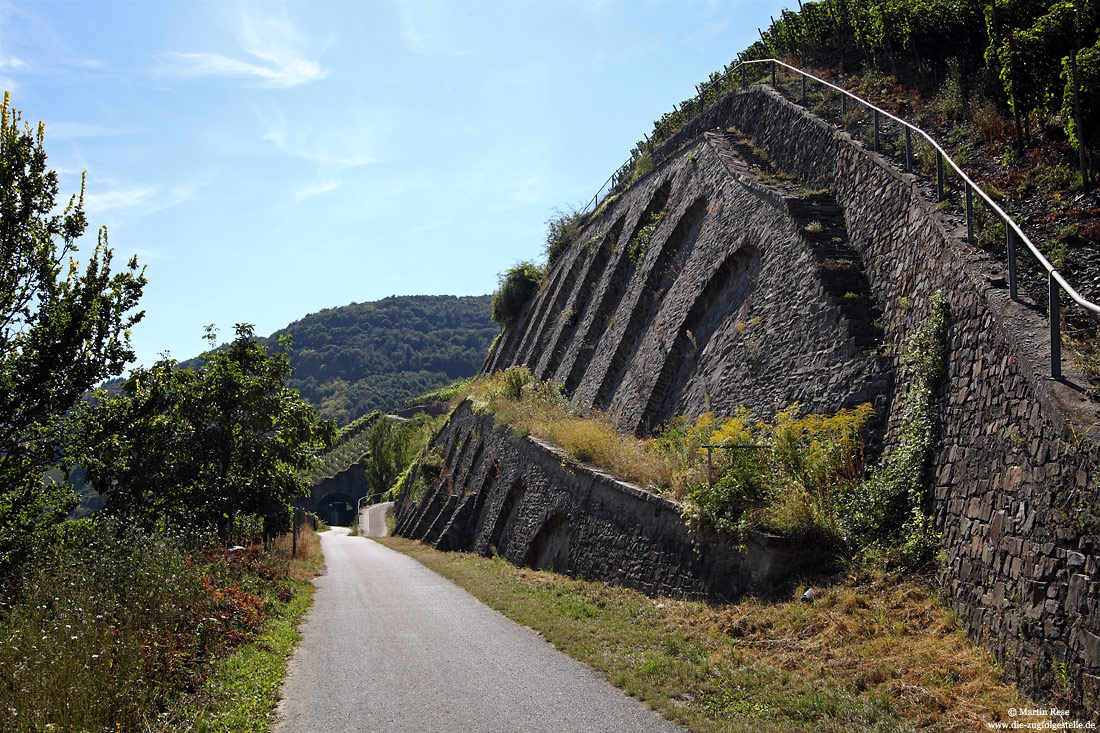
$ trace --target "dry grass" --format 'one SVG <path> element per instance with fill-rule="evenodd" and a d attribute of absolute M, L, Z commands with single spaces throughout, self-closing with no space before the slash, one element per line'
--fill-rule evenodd
<path fill-rule="evenodd" d="M 296 555 L 292 558 L 293 539 L 290 533 L 277 538 L 274 543 L 274 552 L 280 558 L 289 561 L 288 573 L 289 577 L 298 582 L 307 582 L 321 573 L 323 558 L 319 536 L 307 524 L 302 529 L 299 536 Z"/>
<path fill-rule="evenodd" d="M 871 573 L 839 578 L 827 585 L 811 604 L 799 601 L 800 587 L 790 600 L 745 599 L 741 603 L 718 605 L 648 597 L 630 590 L 514 567 L 500 560 L 432 550 L 424 545 L 399 538 L 385 538 L 384 544 L 406 553 L 465 588 L 483 602 L 536 631 L 562 651 L 601 671 L 610 681 L 677 722 L 697 731 L 753 730 L 903 730 L 972 731 L 994 721 L 1009 721 L 1007 709 L 1025 704 L 1014 688 L 1001 682 L 985 651 L 974 645 L 958 630 L 953 614 L 941 606 L 926 579 Z"/>
<path fill-rule="evenodd" d="M 667 490 L 671 483 L 670 469 L 655 441 L 621 433 L 601 412 L 593 410 L 582 413 L 549 383 L 523 384 L 521 400 L 510 397 L 508 389 L 516 389 L 515 367 L 505 372 L 476 381 L 468 394 L 478 412 L 492 412 L 499 424 L 508 424 L 516 433 L 530 435 L 558 446 L 575 460 L 600 466 L 626 481 L 657 491 Z"/>

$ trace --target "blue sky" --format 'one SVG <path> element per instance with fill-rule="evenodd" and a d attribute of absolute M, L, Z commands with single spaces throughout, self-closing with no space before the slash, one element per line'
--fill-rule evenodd
<path fill-rule="evenodd" d="M 181 360 L 201 352 L 203 326 L 213 322 L 227 338 L 236 322 L 250 322 L 265 335 L 310 312 L 400 294 L 484 294 L 496 288 L 496 274 L 519 260 L 541 257 L 547 220 L 559 209 L 584 206 L 656 118 L 751 43 L 786 4 L 759 0 L 723 2 L 292 2 L 0 2 L 0 84 L 27 120 L 46 122 L 46 149 L 65 196 L 78 191 L 81 171 L 87 171 L 86 209 L 91 226 L 81 250 L 90 251 L 96 227 L 106 224 L 119 266 L 135 252 L 147 269 L 143 322 L 133 332 L 139 363 L 151 364 L 164 351 Z"/>

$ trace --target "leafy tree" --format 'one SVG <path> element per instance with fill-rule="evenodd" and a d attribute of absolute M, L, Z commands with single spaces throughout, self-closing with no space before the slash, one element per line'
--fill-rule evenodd
<path fill-rule="evenodd" d="M 44 471 L 60 462 L 56 423 L 93 384 L 120 372 L 133 358 L 129 330 L 144 314 L 134 311 L 146 281 L 134 258 L 122 273 L 111 274 L 112 255 L 104 228 L 83 271 L 73 256 L 88 224 L 83 211 L 83 188 L 59 214 L 55 206 L 58 189 L 57 173 L 47 169 L 42 123 L 35 134 L 10 105 L 10 97 L 5 92 L 0 125 L 0 573 L 13 566 L 41 530 L 62 519 L 75 502 L 69 486 L 44 479 Z"/>
<path fill-rule="evenodd" d="M 319 419 L 314 408 L 285 383 L 291 372 L 288 354 L 290 339 L 281 339 L 281 350 L 271 353 L 254 337 L 252 325 L 238 324 L 234 341 L 224 348 L 206 354 L 199 370 L 179 369 L 171 359 L 159 362 L 150 369 L 136 369 L 117 397 L 108 397 L 73 414 L 75 442 L 79 447 L 71 455 L 88 469 L 88 478 L 98 490 L 108 494 L 107 511 L 132 516 L 151 524 L 166 516 L 177 516 L 218 528 L 223 541 L 228 539 L 229 525 L 236 514 L 262 515 L 266 537 L 287 527 L 291 498 L 307 493 L 306 471 L 313 466 L 315 453 L 332 442 L 333 424 Z"/>
<path fill-rule="evenodd" d="M 367 482 L 374 497 L 389 489 L 412 459 L 411 447 L 408 438 L 408 430 L 404 425 L 384 417 L 373 425 L 368 436 L 367 449 L 364 465 Z"/>
<path fill-rule="evenodd" d="M 378 501 L 384 493 L 393 487 L 415 458 L 430 442 L 434 435 L 433 421 L 428 415 L 419 414 L 410 419 L 401 421 L 384 417 L 372 425 L 366 441 L 366 454 L 364 458 L 364 466 L 367 482 L 371 489 L 372 501 Z"/>
<path fill-rule="evenodd" d="M 490 296 L 399 296 L 323 310 L 300 319 L 261 342 L 270 348 L 278 348 L 278 337 L 289 333 L 296 348 L 289 354 L 294 373 L 286 385 L 299 390 L 304 398 L 316 406 L 321 416 L 345 424 L 375 410 L 389 412 L 402 406 L 406 400 L 474 374 L 484 359 L 488 346 L 500 328 L 490 320 Z M 197 368 L 201 362 L 197 359 L 181 363 L 183 367 Z"/>

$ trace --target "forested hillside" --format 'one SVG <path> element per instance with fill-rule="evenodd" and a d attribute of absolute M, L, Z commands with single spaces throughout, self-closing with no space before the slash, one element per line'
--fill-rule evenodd
<path fill-rule="evenodd" d="M 272 335 L 268 340 L 273 345 L 283 333 L 291 335 L 294 347 L 290 354 L 294 375 L 287 383 L 301 391 L 303 397 L 318 407 L 321 415 L 343 425 L 374 410 L 388 411 L 401 406 L 406 399 L 434 390 L 455 380 L 475 374 L 499 328 L 490 319 L 490 296 L 396 296 L 373 302 L 353 304 L 308 315 Z"/>

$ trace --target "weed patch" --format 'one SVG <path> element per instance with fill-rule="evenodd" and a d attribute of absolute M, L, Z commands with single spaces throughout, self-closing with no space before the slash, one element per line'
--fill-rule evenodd
<path fill-rule="evenodd" d="M 0 647 L 0 708 L 5 711 L 4 731 L 179 729 L 190 701 L 200 700 L 214 670 L 234 650 L 274 631 L 285 610 L 300 594 L 287 572 L 304 570 L 321 559 L 308 557 L 309 540 L 300 544 L 300 558 L 293 560 L 278 550 L 268 553 L 256 548 L 229 553 L 209 548 L 204 538 L 179 531 L 144 532 L 116 521 L 81 520 L 60 525 L 49 542 L 38 548 L 0 610 L 0 633 L 8 642 Z M 264 690 L 274 704 L 277 688 Z"/>

